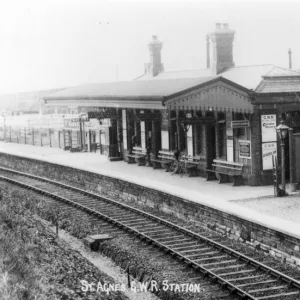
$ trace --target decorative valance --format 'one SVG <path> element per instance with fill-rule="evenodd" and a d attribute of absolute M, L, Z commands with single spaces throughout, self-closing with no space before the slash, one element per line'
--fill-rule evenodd
<path fill-rule="evenodd" d="M 218 83 L 217 85 L 209 87 L 196 91 L 189 95 L 182 95 L 182 96 L 167 100 L 165 103 L 168 110 L 191 110 L 214 111 L 227 111 L 249 113 L 253 113 L 254 106 L 251 103 L 249 95 L 243 92 L 239 93 L 237 90 L 226 87 L 226 85 L 222 83 Z"/>

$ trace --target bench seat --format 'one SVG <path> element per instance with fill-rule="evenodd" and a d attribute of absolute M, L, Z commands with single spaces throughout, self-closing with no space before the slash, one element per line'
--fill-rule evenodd
<path fill-rule="evenodd" d="M 181 156 L 180 160 L 182 172 L 188 174 L 189 177 L 194 176 L 199 176 L 198 167 L 200 163 L 200 156 L 190 156 L 184 155 L 182 156 Z"/>
<path fill-rule="evenodd" d="M 128 154 L 127 156 L 128 160 L 128 164 L 135 163 L 139 164 L 138 165 L 138 166 L 142 166 L 146 164 L 146 159 L 147 153 L 145 148 L 137 147 L 133 147 L 133 149 L 132 154 Z"/>
<path fill-rule="evenodd" d="M 165 171 L 168 172 L 170 168 L 172 163 L 175 159 L 174 156 L 174 152 L 170 151 L 166 151 L 160 150 L 157 158 L 151 158 L 150 160 L 154 169 L 162 168 L 167 170 Z"/>
<path fill-rule="evenodd" d="M 214 159 L 212 165 L 213 169 L 206 169 L 207 175 L 207 181 L 216 180 L 217 180 L 216 174 L 218 174 L 219 178 L 219 183 L 226 183 L 230 182 L 230 177 L 232 177 L 233 181 L 233 186 L 239 186 L 244 184 L 242 175 L 243 169 L 243 164 L 226 161 L 225 161 Z"/>

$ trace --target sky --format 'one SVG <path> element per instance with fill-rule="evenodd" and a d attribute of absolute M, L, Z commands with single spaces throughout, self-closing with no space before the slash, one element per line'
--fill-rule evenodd
<path fill-rule="evenodd" d="M 144 64 L 149 62 L 148 44 L 151 40 L 153 35 L 157 35 L 159 40 L 163 42 L 162 59 L 165 70 L 199 69 L 206 68 L 206 34 L 213 31 L 216 23 L 229 23 L 230 29 L 235 30 L 233 55 L 235 66 L 263 64 L 273 64 L 288 68 L 288 49 L 292 48 L 293 69 L 300 69 L 300 30 L 299 21 L 300 1 L 203 1 L 141 0 L 137 1 L 79 0 L 0 0 L 0 93 L 7 93 L 66 87 L 95 82 L 130 80 L 144 73 Z"/>

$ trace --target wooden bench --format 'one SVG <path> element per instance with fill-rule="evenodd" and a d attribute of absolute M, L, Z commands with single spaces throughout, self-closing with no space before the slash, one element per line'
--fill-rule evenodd
<path fill-rule="evenodd" d="M 80 152 L 81 150 L 79 146 L 77 147 L 71 147 L 69 148 L 70 152 Z"/>
<path fill-rule="evenodd" d="M 133 163 L 138 163 L 138 166 L 141 166 L 146 164 L 145 161 L 146 155 L 147 157 L 147 152 L 145 148 L 137 147 L 133 147 L 132 154 L 128 154 L 127 156 L 128 160 L 128 164 Z"/>
<path fill-rule="evenodd" d="M 180 159 L 181 171 L 181 173 L 185 173 L 188 174 L 189 177 L 193 175 L 197 176 L 198 175 L 198 167 L 200 163 L 200 156 L 194 156 L 182 155 Z"/>
<path fill-rule="evenodd" d="M 214 159 L 212 165 L 213 169 L 206 169 L 207 175 L 207 181 L 213 180 L 217 180 L 216 176 L 216 172 L 219 176 L 219 183 L 223 183 L 230 182 L 229 176 L 233 178 L 233 186 L 238 186 L 243 185 L 243 180 L 242 176 L 243 168 L 243 164 L 226 161 Z"/>
<path fill-rule="evenodd" d="M 150 159 L 151 163 L 152 163 L 153 169 L 162 168 L 166 169 L 166 172 L 168 172 L 173 161 L 175 160 L 174 153 L 173 151 L 166 151 L 160 150 L 158 153 L 158 158 L 156 159 L 154 158 Z"/>

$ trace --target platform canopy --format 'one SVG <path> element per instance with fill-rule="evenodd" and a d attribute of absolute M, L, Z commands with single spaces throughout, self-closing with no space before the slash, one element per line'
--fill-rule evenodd
<path fill-rule="evenodd" d="M 249 90 L 235 84 L 228 80 L 221 77 L 219 77 L 197 87 L 195 87 L 189 91 L 185 91 L 171 96 L 173 97 L 167 97 L 164 102 L 168 109 L 173 110 L 191 110 L 214 111 L 227 111 L 249 113 L 253 113 L 254 106 L 251 103 L 249 92 Z"/>
<path fill-rule="evenodd" d="M 70 106 L 75 105 L 79 106 L 108 107 L 133 108 L 156 109 L 166 109 L 162 104 L 165 97 L 187 90 L 210 80 L 215 77 L 205 77 L 203 78 L 185 78 L 160 80 L 138 81 L 111 82 L 82 85 L 63 90 L 43 98 L 46 104 L 50 106 Z"/>

